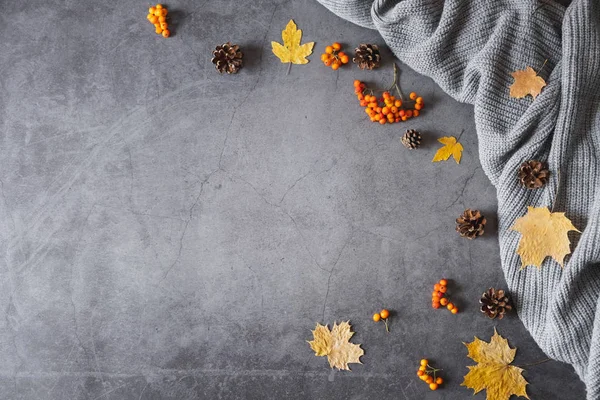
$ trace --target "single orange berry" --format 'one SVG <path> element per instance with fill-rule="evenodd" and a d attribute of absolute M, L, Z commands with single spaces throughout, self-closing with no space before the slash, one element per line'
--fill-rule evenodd
<path fill-rule="evenodd" d="M 442 298 L 440 299 L 440 303 L 442 306 L 446 306 L 448 303 L 448 299 L 446 298 Z"/>
<path fill-rule="evenodd" d="M 158 17 L 161 15 L 161 9 L 156 9 L 154 13 L 155 16 Z"/>
<path fill-rule="evenodd" d="M 417 373 L 418 376 L 422 376 L 426 373 L 422 370 L 418 370 Z"/>
<path fill-rule="evenodd" d="M 376 113 L 375 112 L 374 118 L 376 121 L 380 121 L 382 118 L 382 116 L 380 114 Z M 385 124 L 385 121 L 384 122 Z"/>
<path fill-rule="evenodd" d="M 382 309 L 380 312 L 380 314 L 383 319 L 387 319 L 389 317 L 390 313 L 387 309 Z"/>
<path fill-rule="evenodd" d="M 346 55 L 342 55 L 344 56 L 340 56 L 340 60 L 343 64 L 347 64 L 349 61 L 349 57 Z"/>
<path fill-rule="evenodd" d="M 433 391 L 437 390 L 438 388 L 438 384 L 433 382 L 429 384 L 429 388 Z"/>
<path fill-rule="evenodd" d="M 334 42 L 331 46 L 334 50 L 339 51 L 341 48 L 341 44 L 337 42 Z"/>
<path fill-rule="evenodd" d="M 382 108 L 382 112 L 384 115 L 388 115 L 390 111 L 388 107 L 384 107 Z"/>
<path fill-rule="evenodd" d="M 164 9 L 161 9 L 161 11 L 160 15 L 164 17 L 166 17 L 168 13 L 168 10 L 166 8 L 162 8 Z"/>
<path fill-rule="evenodd" d="M 440 286 L 437 282 L 434 286 L 434 290 L 437 291 L 439 291 Z"/>
<path fill-rule="evenodd" d="M 331 46 L 326 46 L 325 51 L 325 53 L 330 54 L 334 53 L 333 52 L 333 47 Z"/>
<path fill-rule="evenodd" d="M 425 365 L 421 365 L 419 368 L 419 371 L 421 371 L 425 372 L 426 370 L 426 364 Z"/>
<path fill-rule="evenodd" d="M 152 15 L 149 19 L 150 22 L 154 24 L 158 23 L 158 19 L 157 17 L 153 15 L 153 17 Z"/>
<path fill-rule="evenodd" d="M 394 105 L 399 108 L 403 105 L 402 104 L 401 100 L 395 100 L 395 101 Z"/>
<path fill-rule="evenodd" d="M 422 104 L 418 104 L 418 103 L 414 105 L 414 109 L 417 110 L 421 110 L 423 106 Z"/>
<path fill-rule="evenodd" d="M 441 385 L 443 383 L 443 379 L 441 377 L 437 377 L 435 381 L 436 384 Z"/>
<path fill-rule="evenodd" d="M 168 29 L 168 24 L 165 22 L 161 23 L 160 22 L 160 26 L 163 31 Z"/>
<path fill-rule="evenodd" d="M 411 100 L 415 100 L 417 98 L 417 94 L 415 92 L 411 92 L 409 95 L 409 97 Z"/>
<path fill-rule="evenodd" d="M 438 302 L 434 302 L 436 303 L 432 303 L 432 308 L 437 309 L 441 308 L 440 307 L 440 303 Z M 402 120 L 405 121 L 404 117 L 405 118 L 404 116 Z"/>
<path fill-rule="evenodd" d="M 393 114 L 397 114 L 398 112 L 398 108 L 396 106 L 392 106 L 390 109 L 390 110 Z"/>
<path fill-rule="evenodd" d="M 160 26 L 156 27 L 155 30 L 156 34 L 161 34 L 162 32 L 162 28 L 161 30 Z"/>
<path fill-rule="evenodd" d="M 457 314 L 458 312 L 458 308 L 454 307 L 451 311 L 452 314 Z"/>
<path fill-rule="evenodd" d="M 418 117 L 420 114 L 418 110 L 414 110 L 413 113 L 413 117 Z"/>
<path fill-rule="evenodd" d="M 443 286 L 447 286 L 448 283 L 446 279 L 441 279 L 439 282 L 440 285 Z"/>
<path fill-rule="evenodd" d="M 155 8 L 158 9 L 162 9 L 163 8 L 162 4 L 159 3 L 158 5 L 157 3 Z"/>
<path fill-rule="evenodd" d="M 156 9 L 155 7 L 151 6 L 148 10 L 150 14 L 154 14 L 154 13 Z"/>
<path fill-rule="evenodd" d="M 425 374 L 419 377 L 419 378 L 424 381 L 426 381 L 428 376 L 428 375 Z"/>
<path fill-rule="evenodd" d="M 390 93 L 386 91 L 387 92 L 383 92 L 382 97 L 385 99 L 389 99 L 390 97 Z"/>
<path fill-rule="evenodd" d="M 373 318 L 372 316 L 374 322 L 378 322 L 381 318 L 380 314 L 379 313 L 375 313 L 373 316 Z"/>
<path fill-rule="evenodd" d="M 158 21 L 162 23 L 162 22 L 166 22 L 166 17 L 161 15 L 161 16 L 158 17 Z"/>
<path fill-rule="evenodd" d="M 164 38 L 168 38 L 170 35 L 170 31 L 167 29 L 166 29 L 162 31 L 162 35 Z"/>
<path fill-rule="evenodd" d="M 405 116 L 403 116 L 401 117 L 402 121 L 407 121 L 408 118 Z"/>
<path fill-rule="evenodd" d="M 419 104 L 423 103 L 423 101 L 422 97 L 417 97 L 415 101 L 416 101 L 417 104 Z"/>
<path fill-rule="evenodd" d="M 397 123 L 401 121 L 401 118 L 396 118 L 395 121 Z"/>
<path fill-rule="evenodd" d="M 382 126 L 383 125 L 386 123 L 386 119 L 385 118 L 381 118 L 380 120 L 379 118 L 379 122 Z"/>
<path fill-rule="evenodd" d="M 449 302 L 446 307 L 447 307 L 447 309 L 451 311 L 453 308 L 454 310 L 455 305 L 454 307 L 453 303 Z"/>
<path fill-rule="evenodd" d="M 353 85 L 355 87 L 359 87 L 361 83 L 359 80 L 354 80 Z"/>
<path fill-rule="evenodd" d="M 342 58 L 340 57 L 346 56 L 346 53 L 342 51 L 339 51 L 338 53 L 338 57 Z"/>
<path fill-rule="evenodd" d="M 321 55 L 321 61 L 323 61 L 323 62 L 329 59 L 329 55 L 325 53 Z"/>
<path fill-rule="evenodd" d="M 445 286 L 440 286 L 439 288 L 439 292 L 444 293 L 448 292 L 447 291 L 447 287 Z"/>
<path fill-rule="evenodd" d="M 439 292 L 437 291 L 433 291 L 432 293 L 432 297 L 439 297 Z"/>
<path fill-rule="evenodd" d="M 154 15 L 151 13 L 147 15 L 147 19 L 150 21 Z"/>
<path fill-rule="evenodd" d="M 333 61 L 331 58 L 324 61 L 325 66 L 329 67 L 330 66 L 332 65 Z"/>
<path fill-rule="evenodd" d="M 357 98 L 360 100 L 364 100 L 365 98 L 365 97 L 362 93 L 358 93 Z"/>
<path fill-rule="evenodd" d="M 406 115 L 408 118 L 412 117 L 413 113 L 412 114 L 412 110 L 408 110 L 406 111 Z"/>
<path fill-rule="evenodd" d="M 376 105 L 375 110 L 376 112 L 381 113 L 382 113 L 382 108 L 377 106 Z"/>
<path fill-rule="evenodd" d="M 426 384 L 427 383 L 431 385 L 433 382 L 433 377 L 429 376 L 428 377 L 426 380 Z"/>
<path fill-rule="evenodd" d="M 406 115 L 406 111 L 404 110 L 400 110 L 399 113 L 400 116 L 403 117 Z"/>

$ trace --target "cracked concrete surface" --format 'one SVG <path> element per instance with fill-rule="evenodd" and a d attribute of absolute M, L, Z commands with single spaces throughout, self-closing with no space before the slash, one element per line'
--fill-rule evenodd
<path fill-rule="evenodd" d="M 318 62 L 323 47 L 337 39 L 349 49 L 361 42 L 384 44 L 377 34 L 340 20 L 313 1 L 180 2 L 169 4 L 174 36 L 167 40 L 156 36 L 146 18 L 146 2 L 28 1 L 3 4 L 0 91 L 1 174 L 0 187 L 0 310 L 0 399 L 449 399 L 473 398 L 471 391 L 459 386 L 470 362 L 462 342 L 491 336 L 494 326 L 518 348 L 517 365 L 546 358 L 514 315 L 502 321 L 488 321 L 478 313 L 478 296 L 489 286 L 503 287 L 495 230 L 495 191 L 480 168 L 471 107 L 453 102 L 431 81 L 400 64 L 402 89 L 418 91 L 428 103 L 423 115 L 407 124 L 381 127 L 367 122 L 353 94 L 352 81 L 357 78 L 384 87 L 392 79 L 392 55 L 384 51 L 384 66 L 368 73 L 349 66 L 335 72 Z M 330 323 L 349 319 L 364 350 L 363 365 L 352 365 L 352 372 L 330 371 L 326 359 L 315 357 L 306 342 L 316 322 Z M 583 386 L 568 365 L 550 362 L 526 369 L 531 399 L 583 399 Z M 304 41 L 317 41 L 309 65 L 293 65 L 290 71 L 270 53 L 270 40 L 277 40 L 291 17 L 304 32 Z M 210 61 L 213 46 L 228 40 L 242 45 L 246 67 L 235 76 L 219 76 Z M 454 232 L 454 219 L 467 207 L 480 208 L 490 221 L 486 236 L 473 242 L 463 239 Z M 452 295 L 463 311 L 458 315 L 429 308 L 431 285 L 441 277 L 452 278 Z M 431 163 L 439 137 L 463 131 L 463 162 Z M 448 385 L 434 394 L 416 379 L 415 372 L 420 358 L 429 357 L 442 369 Z M 400 135 L 409 127 L 425 135 L 422 149 L 410 152 L 401 146 Z M 383 305 L 395 311 L 389 335 L 370 316 Z"/>

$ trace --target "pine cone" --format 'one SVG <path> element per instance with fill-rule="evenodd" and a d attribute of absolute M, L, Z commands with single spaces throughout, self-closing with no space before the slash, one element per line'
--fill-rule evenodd
<path fill-rule="evenodd" d="M 466 209 L 460 217 L 456 219 L 456 230 L 460 235 L 469 239 L 473 239 L 479 236 L 483 235 L 486 222 L 485 217 L 477 210 Z"/>
<path fill-rule="evenodd" d="M 530 161 L 523 162 L 520 167 L 518 172 L 518 176 L 520 181 L 523 186 L 529 189 L 535 189 L 544 186 L 547 182 L 548 177 L 550 173 L 545 163 L 535 160 L 528 160 Z"/>
<path fill-rule="evenodd" d="M 494 288 L 490 288 L 485 292 L 483 293 L 480 302 L 482 304 L 481 308 L 481 312 L 486 314 L 489 318 L 493 319 L 497 317 L 501 320 L 506 312 L 512 309 L 509 298 L 505 294 L 504 290 L 497 290 L 497 292 Z"/>
<path fill-rule="evenodd" d="M 212 62 L 215 66 L 216 70 L 221 73 L 226 72 L 229 74 L 237 73 L 239 69 L 243 67 L 242 53 L 240 50 L 238 45 L 233 45 L 229 42 L 228 42 L 216 47 L 212 54 L 213 54 Z"/>
<path fill-rule="evenodd" d="M 355 50 L 355 56 L 352 61 L 357 64 L 360 69 L 366 69 L 371 70 L 375 68 L 379 67 L 380 62 L 381 58 L 378 47 L 377 45 L 367 44 L 360 44 Z"/>
<path fill-rule="evenodd" d="M 411 129 L 406 131 L 401 140 L 402 143 L 406 148 L 411 149 L 415 149 L 419 147 L 421 143 L 422 138 L 419 132 L 415 130 Z"/>

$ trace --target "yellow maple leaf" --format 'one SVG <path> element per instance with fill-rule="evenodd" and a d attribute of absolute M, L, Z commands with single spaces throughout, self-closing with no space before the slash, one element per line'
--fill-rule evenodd
<path fill-rule="evenodd" d="M 483 390 L 487 392 L 486 400 L 509 400 L 511 395 L 522 396 L 528 398 L 526 391 L 526 386 L 528 383 L 522 375 L 523 369 L 509 364 L 513 361 L 516 353 L 516 348 L 511 350 L 507 340 L 501 336 L 494 329 L 494 334 L 489 343 L 483 341 L 476 337 L 472 343 L 464 343 L 468 350 L 468 357 L 479 363 L 474 366 L 466 366 L 469 370 L 461 385 L 473 389 L 475 394 Z"/>
<path fill-rule="evenodd" d="M 510 87 L 510 96 L 514 98 L 521 98 L 525 97 L 529 94 L 535 99 L 541 92 L 542 88 L 546 86 L 546 83 L 544 79 L 537 75 L 536 71 L 532 67 L 528 67 L 524 70 L 518 70 L 512 73 L 511 74 L 514 79 L 514 83 Z"/>
<path fill-rule="evenodd" d="M 461 144 L 457 142 L 456 138 L 452 136 L 448 137 L 442 137 L 437 140 L 441 143 L 445 145 L 439 149 L 434 156 L 432 162 L 447 161 L 451 155 L 455 160 L 458 165 L 461 159 L 463 148 Z"/>
<path fill-rule="evenodd" d="M 293 20 L 290 20 L 286 27 L 282 32 L 283 45 L 274 41 L 271 42 L 272 46 L 272 52 L 280 59 L 282 63 L 305 64 L 309 61 L 305 58 L 312 53 L 314 42 L 311 42 L 300 45 L 302 34 L 302 30 L 299 30 Z"/>
<path fill-rule="evenodd" d="M 511 229 L 522 234 L 516 253 L 520 255 L 522 264 L 522 269 L 530 265 L 541 268 L 542 263 L 547 256 L 551 257 L 562 266 L 566 255 L 571 253 L 568 232 L 573 231 L 580 232 L 565 215 L 565 213 L 555 212 L 552 213 L 547 207 L 534 207 L 528 206 L 528 211 L 526 215 L 517 219 Z"/>
<path fill-rule="evenodd" d="M 327 356 L 331 368 L 337 368 L 341 370 L 350 370 L 348 363 L 361 363 L 359 359 L 365 353 L 359 344 L 354 344 L 349 342 L 354 333 L 350 331 L 350 327 L 349 321 L 338 324 L 334 323 L 332 330 L 330 331 L 327 325 L 324 326 L 317 323 L 315 330 L 312 331 L 314 340 L 308 342 L 311 348 L 315 353 L 316 356 Z"/>

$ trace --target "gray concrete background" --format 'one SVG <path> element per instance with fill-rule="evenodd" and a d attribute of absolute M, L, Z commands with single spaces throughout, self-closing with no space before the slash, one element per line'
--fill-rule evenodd
<path fill-rule="evenodd" d="M 385 65 L 371 73 L 348 66 L 335 73 L 318 62 L 324 46 L 337 39 L 349 50 L 362 41 L 383 44 L 376 33 L 342 21 L 313 1 L 180 1 L 169 5 L 173 38 L 158 38 L 145 18 L 147 2 L 41 1 L 4 1 L 1 14 L 0 91 L 0 247 L 0 399 L 466 399 L 474 396 L 460 384 L 471 362 L 462 343 L 476 336 L 488 340 L 495 327 L 518 348 L 516 365 L 545 358 L 515 315 L 497 323 L 478 313 L 478 296 L 489 286 L 503 287 L 495 228 L 495 191 L 480 168 L 471 107 L 454 102 L 430 80 L 401 65 L 401 86 L 421 93 L 428 105 L 421 117 L 407 123 L 381 127 L 367 121 L 353 94 L 353 78 L 385 86 L 392 78 L 392 56 L 384 51 Z M 364 350 L 363 365 L 352 365 L 352 372 L 331 372 L 325 358 L 314 357 L 307 343 L 316 322 L 329 323 L 349 319 Z M 568 365 L 550 362 L 525 369 L 530 399 L 583 399 L 585 388 Z M 304 41 L 317 41 L 310 64 L 287 69 L 269 50 L 291 17 L 304 31 Z M 220 76 L 209 62 L 214 45 L 230 40 L 243 46 L 246 66 L 237 76 Z M 454 233 L 454 220 L 466 207 L 480 208 L 490 220 L 486 236 L 473 242 Z M 453 278 L 452 294 L 462 311 L 458 316 L 429 307 L 432 284 L 441 277 Z M 430 163 L 441 135 L 458 135 L 463 128 L 463 163 Z M 414 375 L 422 356 L 444 369 L 444 388 L 433 393 Z M 407 127 L 422 131 L 424 148 L 412 152 L 401 147 L 400 136 Z M 390 334 L 369 318 L 383 305 L 395 311 Z"/>

